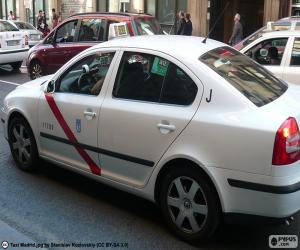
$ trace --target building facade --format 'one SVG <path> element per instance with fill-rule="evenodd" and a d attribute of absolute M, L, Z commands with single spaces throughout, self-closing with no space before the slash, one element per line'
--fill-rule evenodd
<path fill-rule="evenodd" d="M 264 25 L 268 21 L 272 21 L 285 16 L 296 15 L 300 15 L 300 0 L 0 0 L 0 18 L 7 19 L 9 11 L 13 11 L 18 19 L 27 21 L 35 25 L 37 15 L 39 10 L 45 10 L 47 19 L 50 21 L 51 17 L 51 9 L 55 8 L 62 20 L 75 13 L 92 12 L 115 12 L 124 11 L 143 13 L 148 13 L 156 16 L 165 31 L 172 33 L 177 30 L 176 23 L 176 14 L 180 10 L 190 13 L 193 21 L 193 34 L 205 36 L 210 30 L 210 37 L 227 42 L 232 31 L 233 21 L 233 17 L 236 12 L 241 13 L 245 36 L 251 33 Z M 209 29 L 214 26 L 213 30 Z"/>

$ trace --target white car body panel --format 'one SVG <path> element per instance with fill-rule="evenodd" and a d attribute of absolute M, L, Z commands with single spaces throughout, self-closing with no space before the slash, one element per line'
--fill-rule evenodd
<path fill-rule="evenodd" d="M 300 86 L 290 86 L 284 94 L 274 101 L 261 107 L 256 106 L 223 78 L 198 60 L 200 56 L 212 49 L 226 45 L 208 39 L 206 44 L 200 43 L 204 38 L 167 36 L 153 36 L 118 39 L 97 45 L 79 54 L 62 67 L 55 75 L 43 77 L 17 88 L 6 97 L 1 114 L 6 138 L 9 118 L 13 111 L 20 112 L 29 122 L 35 136 L 41 157 L 91 177 L 97 180 L 150 200 L 155 201 L 155 187 L 158 176 L 165 164 L 175 159 L 187 159 L 193 162 L 208 175 L 217 190 L 224 213 L 241 213 L 282 218 L 291 215 L 300 209 L 300 190 L 290 193 L 265 192 L 252 189 L 239 188 L 230 184 L 228 179 L 233 179 L 260 185 L 268 185 L 275 188 L 300 183 L 300 161 L 286 166 L 272 166 L 272 157 L 275 135 L 277 130 L 286 119 L 291 116 L 295 117 L 300 125 L 299 96 Z M 98 96 L 83 97 L 80 101 L 73 94 L 64 97 L 62 92 L 53 94 L 59 108 L 80 143 L 86 144 L 114 152 L 155 162 L 152 168 L 119 159 L 115 159 L 102 153 L 98 155 L 88 151 L 90 157 L 104 165 L 101 176 L 92 175 L 74 148 L 68 145 L 62 146 L 40 138 L 40 132 L 46 132 L 44 123 L 50 123 L 55 131 L 55 136 L 66 138 L 46 103 L 44 97 L 48 81 L 56 79 L 75 62 L 94 51 L 117 51 L 111 65 L 102 89 Z M 112 97 L 112 90 L 123 50 L 147 52 L 162 56 L 181 67 L 193 80 L 198 87 L 197 97 L 192 105 L 183 107 L 117 99 Z M 157 123 L 166 119 L 175 124 L 178 129 L 174 134 L 162 135 L 156 127 Z M 96 117 L 99 117 L 99 123 L 88 124 L 81 115 L 84 108 L 90 107 L 94 108 L 97 101 Z M 90 126 L 81 134 L 76 134 L 74 118 L 80 118 L 84 126 Z"/>
<path fill-rule="evenodd" d="M 25 43 L 25 37 L 22 31 L 5 31 L 4 32 L 0 32 L 0 64 L 6 64 L 23 61 L 27 56 L 27 51 L 28 53 L 29 48 Z M 4 20 L 0 20 L 0 22 L 7 22 L 9 21 Z"/>

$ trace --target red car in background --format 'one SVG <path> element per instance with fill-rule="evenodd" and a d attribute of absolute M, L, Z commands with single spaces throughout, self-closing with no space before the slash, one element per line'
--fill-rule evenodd
<path fill-rule="evenodd" d="M 57 71 L 60 67 L 77 54 L 86 49 L 100 42 L 108 41 L 109 31 L 109 26 L 114 23 L 126 22 L 130 36 L 164 34 L 157 20 L 153 16 L 146 14 L 120 13 L 84 13 L 71 16 L 58 26 L 39 44 L 33 47 L 29 52 L 27 63 L 27 68 L 31 79 L 35 79 L 44 75 L 51 74 Z"/>

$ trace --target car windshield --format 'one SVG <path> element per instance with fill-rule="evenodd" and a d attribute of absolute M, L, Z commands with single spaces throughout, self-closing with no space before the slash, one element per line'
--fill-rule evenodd
<path fill-rule="evenodd" d="M 160 25 L 155 18 L 145 17 L 138 17 L 140 18 L 135 18 L 134 21 L 137 31 L 138 35 L 148 35 L 163 34 L 162 30 L 160 26 Z"/>
<path fill-rule="evenodd" d="M 5 21 L 0 21 L 0 32 L 13 31 L 18 31 L 18 29 L 11 24 Z"/>
<path fill-rule="evenodd" d="M 22 22 L 15 22 L 16 26 L 20 29 L 27 30 L 35 30 L 35 29 L 31 24 Z"/>
<path fill-rule="evenodd" d="M 201 61 L 212 69 L 225 79 L 253 103 L 257 106 L 260 107 L 271 102 L 281 96 L 288 88 L 285 84 L 276 78 L 274 76 L 261 66 L 257 64 L 248 57 L 229 47 L 222 47 L 211 50 L 200 57 L 200 61 Z"/>

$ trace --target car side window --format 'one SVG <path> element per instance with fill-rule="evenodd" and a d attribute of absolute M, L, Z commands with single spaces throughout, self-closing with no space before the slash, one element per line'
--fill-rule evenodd
<path fill-rule="evenodd" d="M 71 66 L 60 78 L 58 82 L 57 92 L 72 93 L 84 94 L 93 95 L 98 95 L 100 92 L 109 68 L 115 53 L 114 52 L 104 53 L 98 52 L 88 56 Z"/>
<path fill-rule="evenodd" d="M 78 24 L 78 20 L 74 20 L 72 21 L 71 21 L 62 25 L 63 26 L 59 27 L 56 33 L 56 37 L 55 42 L 58 43 L 74 42 L 77 25 Z"/>
<path fill-rule="evenodd" d="M 185 105 L 191 104 L 194 100 L 197 93 L 197 87 L 194 82 L 190 79 L 184 71 L 174 64 L 165 59 L 158 56 L 148 54 L 132 52 L 124 52 L 119 68 L 113 91 L 113 97 L 120 98 L 170 104 Z"/>
<path fill-rule="evenodd" d="M 196 85 L 190 77 L 181 69 L 174 64 L 170 63 L 168 70 L 168 73 L 165 79 L 160 101 L 162 103 L 174 104 L 179 105 L 190 105 L 194 100 L 196 96 L 198 89 Z"/>
<path fill-rule="evenodd" d="M 256 45 L 247 51 L 246 54 L 260 64 L 265 65 L 279 66 L 281 63 L 282 58 L 285 51 L 286 46 L 288 39 L 289 38 L 274 38 L 276 39 L 271 39 L 265 40 Z"/>
<path fill-rule="evenodd" d="M 105 25 L 105 20 L 97 19 L 84 19 L 81 21 L 81 25 L 80 27 L 78 41 L 104 41 Z"/>
<path fill-rule="evenodd" d="M 290 66 L 300 66 L 300 38 L 295 38 L 293 47 L 292 52 Z"/>
<path fill-rule="evenodd" d="M 156 57 L 152 55 L 140 53 L 125 52 L 121 61 L 117 77 L 117 83 L 114 87 L 113 94 L 115 97 L 127 99 L 141 100 L 145 101 L 154 102 L 158 102 L 164 78 L 164 72 L 160 72 L 154 68 L 154 61 L 163 59 Z"/>
<path fill-rule="evenodd" d="M 51 34 L 45 39 L 44 44 L 52 44 L 53 42 L 54 32 Z"/>

